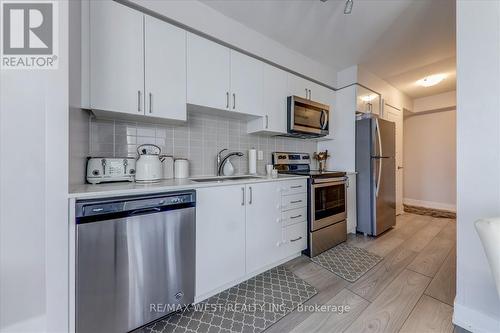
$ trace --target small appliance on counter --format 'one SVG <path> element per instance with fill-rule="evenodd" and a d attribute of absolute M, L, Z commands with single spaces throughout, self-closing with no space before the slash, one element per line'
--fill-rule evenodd
<path fill-rule="evenodd" d="M 88 157 L 87 164 L 86 179 L 88 183 L 95 184 L 106 182 L 129 181 L 133 182 L 136 169 L 136 160 L 132 157 L 117 158 L 97 157 Z"/>
<path fill-rule="evenodd" d="M 310 165 L 311 159 L 308 153 L 275 152 L 272 156 L 274 166 L 280 173 L 300 175 L 308 176 L 308 247 L 305 254 L 311 257 L 315 256 L 347 240 L 347 210 L 346 193 L 348 184 L 346 173 L 341 171 L 327 171 L 311 170 Z"/>
<path fill-rule="evenodd" d="M 188 178 L 189 176 L 189 161 L 185 158 L 176 158 L 174 164 L 174 177 L 179 179 Z"/>
<path fill-rule="evenodd" d="M 149 183 L 156 182 L 160 181 L 163 177 L 163 173 L 162 162 L 160 159 L 161 148 L 153 144 L 144 144 L 137 147 L 138 157 L 136 163 L 136 170 L 135 181 L 141 183 Z"/>

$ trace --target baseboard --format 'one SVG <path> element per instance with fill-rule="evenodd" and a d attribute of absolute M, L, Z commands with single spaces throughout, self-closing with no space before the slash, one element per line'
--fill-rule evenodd
<path fill-rule="evenodd" d="M 483 333 L 500 332 L 500 319 L 493 318 L 483 313 L 470 308 L 459 303 L 455 300 L 454 304 L 453 323 L 469 331 L 476 333 Z"/>
<path fill-rule="evenodd" d="M 403 201 L 404 204 L 412 206 L 422 207 L 434 209 L 443 210 L 452 212 L 456 212 L 456 205 L 443 203 L 427 201 L 419 200 L 408 198 L 404 198 Z"/>

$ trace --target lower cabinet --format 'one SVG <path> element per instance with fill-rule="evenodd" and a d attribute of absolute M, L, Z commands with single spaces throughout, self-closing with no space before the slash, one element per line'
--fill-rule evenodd
<path fill-rule="evenodd" d="M 356 173 L 348 174 L 348 183 L 346 199 L 347 199 L 347 233 L 356 233 L 357 223 L 357 215 L 356 192 L 356 187 L 357 189 L 356 180 L 356 175 Z"/>
<path fill-rule="evenodd" d="M 307 245 L 306 233 L 307 225 L 304 206 L 291 210 L 289 215 L 283 208 L 284 202 L 301 200 L 305 202 L 306 192 L 299 199 L 296 192 L 291 195 L 283 195 L 284 189 L 291 188 L 295 191 L 301 188 L 306 189 L 306 179 L 301 180 L 283 181 L 203 188 L 197 190 L 196 226 L 196 301 L 203 300 L 241 280 L 254 275 L 305 249 Z M 295 217 L 301 214 L 301 218 Z"/>
<path fill-rule="evenodd" d="M 197 194 L 196 221 L 196 296 L 204 295 L 213 290 L 244 276 L 246 271 L 245 266 L 245 185 L 233 185 L 235 186 L 214 187 L 198 189 Z"/>

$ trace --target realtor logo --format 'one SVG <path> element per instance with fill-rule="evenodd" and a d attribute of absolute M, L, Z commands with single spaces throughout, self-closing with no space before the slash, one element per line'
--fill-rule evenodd
<path fill-rule="evenodd" d="M 56 53 L 57 47 L 57 3 L 54 1 L 38 1 L 34 2 L 8 1 L 2 1 L 1 6 L 2 30 L 1 34 L 2 38 L 1 69 L 57 69 L 57 57 Z"/>

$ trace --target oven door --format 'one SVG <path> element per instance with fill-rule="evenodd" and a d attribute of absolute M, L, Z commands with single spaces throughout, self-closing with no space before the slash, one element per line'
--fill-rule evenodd
<path fill-rule="evenodd" d="M 318 179 L 314 179 L 311 185 L 311 227 L 311 232 L 339 222 L 343 221 L 347 218 L 346 195 L 346 178 L 342 177 L 343 178 Z"/>
<path fill-rule="evenodd" d="M 329 106 L 295 96 L 290 96 L 288 99 L 288 109 L 289 123 L 288 132 L 292 134 L 299 133 L 313 135 L 318 137 L 328 135 L 329 131 Z"/>

